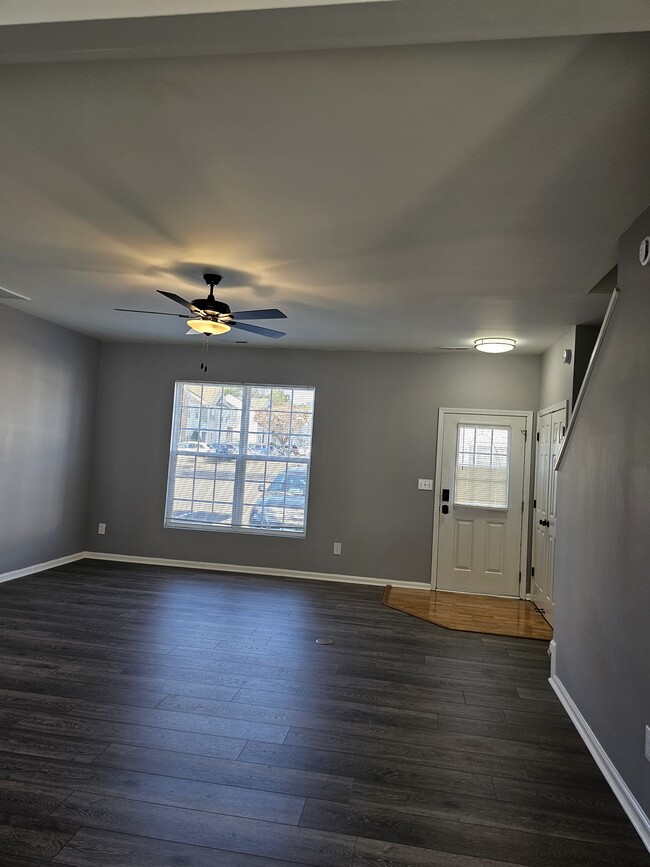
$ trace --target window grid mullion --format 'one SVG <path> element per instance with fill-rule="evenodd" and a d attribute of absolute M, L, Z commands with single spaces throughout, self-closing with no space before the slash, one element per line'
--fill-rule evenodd
<path fill-rule="evenodd" d="M 250 423 L 249 418 L 251 402 L 251 386 L 242 386 L 242 402 L 240 422 L 240 429 L 238 451 L 235 461 L 235 472 L 233 488 L 232 513 L 231 524 L 237 528 L 243 525 L 243 514 L 246 470 L 247 462 L 245 457 L 247 449 Z"/>

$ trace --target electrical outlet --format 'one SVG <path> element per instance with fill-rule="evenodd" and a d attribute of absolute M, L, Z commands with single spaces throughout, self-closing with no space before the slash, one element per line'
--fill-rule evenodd
<path fill-rule="evenodd" d="M 433 491 L 433 479 L 418 479 L 418 490 L 422 490 Z"/>
<path fill-rule="evenodd" d="M 98 531 L 97 531 L 99 535 L 104 535 L 106 532 L 106 523 L 99 523 L 98 526 Z"/>
<path fill-rule="evenodd" d="M 650 762 L 650 726 L 646 725 L 645 728 L 645 758 Z"/>
<path fill-rule="evenodd" d="M 342 543 L 340 542 L 334 542 L 333 545 L 333 554 L 336 555 L 341 555 L 342 549 Z"/>

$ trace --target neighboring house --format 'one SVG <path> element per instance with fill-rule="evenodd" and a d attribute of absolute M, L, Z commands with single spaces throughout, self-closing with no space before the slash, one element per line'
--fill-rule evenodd
<path fill-rule="evenodd" d="M 200 391 L 188 388 L 189 399 L 185 407 L 186 416 L 181 419 L 180 427 L 185 438 L 206 442 L 238 443 L 241 424 L 242 401 L 234 395 L 222 393 L 221 389 L 204 387 Z M 258 424 L 252 413 L 248 421 L 249 433 L 249 442 L 257 443 L 261 441 L 258 437 Z"/>

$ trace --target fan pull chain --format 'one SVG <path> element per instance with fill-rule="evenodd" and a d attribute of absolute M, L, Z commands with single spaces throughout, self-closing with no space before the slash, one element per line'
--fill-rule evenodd
<path fill-rule="evenodd" d="M 208 334 L 203 335 L 202 352 L 202 356 L 201 369 L 204 373 L 208 373 L 208 364 L 207 366 L 209 345 L 208 340 Z"/>

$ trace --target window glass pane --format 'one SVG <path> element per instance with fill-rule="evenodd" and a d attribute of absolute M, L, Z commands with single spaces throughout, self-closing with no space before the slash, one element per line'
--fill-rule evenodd
<path fill-rule="evenodd" d="M 165 526 L 204 529 L 223 529 L 271 534 L 282 533 L 301 535 L 305 533 L 314 400 L 314 389 L 302 387 L 179 382 L 176 386 L 165 521 Z"/>
<path fill-rule="evenodd" d="M 251 509 L 249 519 L 250 523 L 255 526 L 296 531 L 304 531 L 305 524 L 307 485 L 307 465 L 288 462 L 274 462 L 267 466 L 266 481 L 261 487 L 262 492 Z"/>
<path fill-rule="evenodd" d="M 507 509 L 509 492 L 509 453 L 511 429 L 505 426 L 495 426 L 460 424 L 458 428 L 454 500 L 455 505 L 489 508 Z"/>

